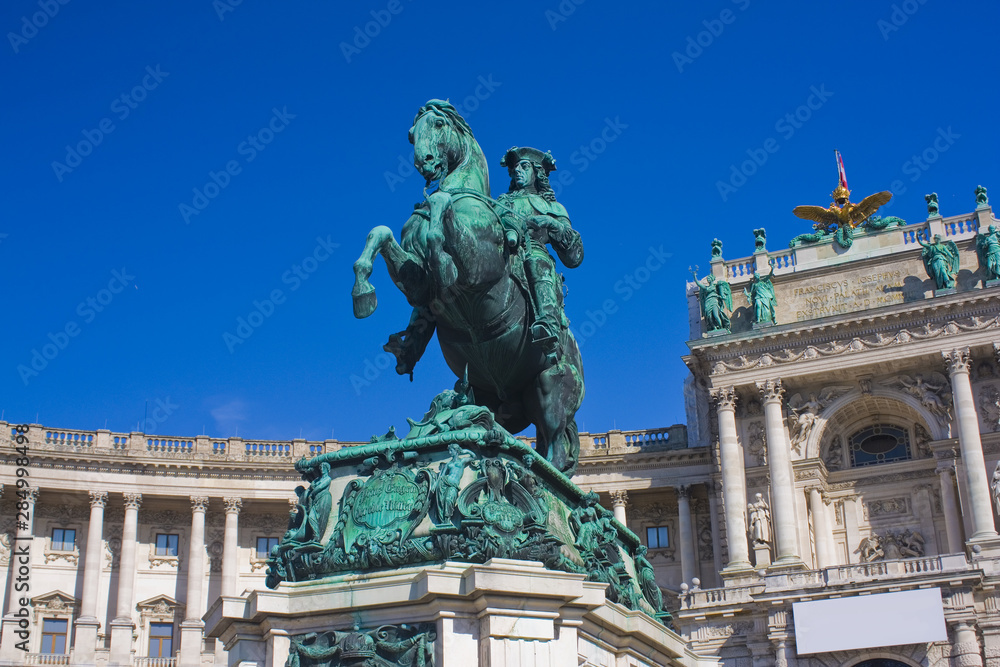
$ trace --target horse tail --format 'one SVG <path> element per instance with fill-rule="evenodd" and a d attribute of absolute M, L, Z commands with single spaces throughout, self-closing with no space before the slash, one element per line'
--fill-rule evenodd
<path fill-rule="evenodd" d="M 578 464 L 580 448 L 579 432 L 575 418 L 570 418 L 567 423 L 564 433 L 564 444 L 567 454 L 566 463 L 567 467 L 565 471 L 566 477 L 571 477 L 575 474 Z"/>

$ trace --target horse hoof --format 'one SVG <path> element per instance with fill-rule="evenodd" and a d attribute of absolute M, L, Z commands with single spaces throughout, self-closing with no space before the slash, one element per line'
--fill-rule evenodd
<path fill-rule="evenodd" d="M 356 288 L 352 294 L 354 315 L 357 319 L 362 319 L 367 317 L 374 313 L 377 307 L 377 296 L 374 288 L 369 286 L 367 289 L 360 289 Z"/>

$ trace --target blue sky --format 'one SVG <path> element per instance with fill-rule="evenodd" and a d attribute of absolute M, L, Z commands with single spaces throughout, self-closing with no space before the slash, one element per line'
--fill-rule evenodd
<path fill-rule="evenodd" d="M 779 250 L 810 225 L 790 214 L 796 204 L 827 204 L 836 180 L 833 149 L 841 150 L 855 199 L 897 185 L 889 213 L 917 222 L 926 216 L 923 194 L 936 191 L 944 215 L 971 211 L 978 183 L 999 197 L 995 28 L 1000 10 L 996 2 L 965 2 L 960 11 L 941 1 L 783 3 L 748 0 L 676 3 L 551 0 L 489 4 L 403 0 L 356 2 L 221 0 L 86 3 L 81 0 L 10 0 L 0 9 L 4 220 L 0 223 L 0 284 L 7 317 L 0 333 L 0 404 L 5 420 L 71 428 L 133 430 L 145 419 L 149 434 L 360 440 L 422 415 L 434 394 L 455 381 L 432 342 L 411 383 L 390 369 L 380 345 L 405 326 L 409 308 L 380 263 L 374 277 L 381 305 L 371 318 L 356 321 L 351 312 L 352 264 L 375 224 L 399 229 L 422 194 L 422 179 L 405 168 L 413 156 L 406 135 L 416 109 L 429 98 L 449 98 L 460 106 L 490 162 L 493 196 L 506 192 L 508 177 L 498 164 L 506 147 L 525 144 L 553 151 L 564 180 L 556 189 L 587 249 L 583 266 L 567 271 L 568 315 L 582 336 L 587 395 L 577 419 L 584 430 L 651 428 L 682 422 L 686 311 L 683 292 L 689 264 L 708 268 L 711 239 L 721 238 L 727 259 L 752 253 L 754 227 L 767 227 L 769 248 Z M 637 270 L 664 253 L 672 254 L 648 275 Z M 258 326 L 236 331 L 255 309 Z"/>

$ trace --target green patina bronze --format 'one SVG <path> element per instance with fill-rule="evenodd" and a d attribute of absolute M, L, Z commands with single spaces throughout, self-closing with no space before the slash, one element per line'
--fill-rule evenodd
<path fill-rule="evenodd" d="M 775 291 L 772 279 L 774 271 L 774 259 L 768 259 L 771 269 L 769 275 L 761 276 L 759 272 L 755 269 L 751 282 L 744 292 L 750 304 L 753 316 L 753 324 L 776 324 L 776 300 Z"/>
<path fill-rule="evenodd" d="M 639 539 L 598 504 L 596 493 L 586 493 L 524 441 L 519 440 L 499 425 L 490 411 L 474 402 L 473 390 L 463 378 L 454 389 L 438 394 L 422 421 L 410 421 L 412 429 L 403 440 L 390 433 L 366 445 L 350 447 L 296 462 L 296 468 L 311 487 L 297 490 L 300 500 L 282 542 L 271 551 L 266 584 L 273 589 L 282 581 L 308 581 L 342 573 L 368 571 L 451 561 L 482 563 L 494 557 L 538 561 L 551 569 L 584 574 L 590 580 L 608 584 L 607 599 L 667 620 L 661 595 Z M 337 506 L 335 514 L 324 508 Z"/>
<path fill-rule="evenodd" d="M 917 241 L 923 248 L 921 255 L 925 269 L 929 277 L 934 281 L 936 290 L 955 288 L 959 267 L 959 254 L 957 246 L 954 241 L 945 241 L 940 234 L 936 234 L 930 243 L 925 242 L 921 236 L 917 236 Z"/>
<path fill-rule="evenodd" d="M 434 642 L 437 636 L 432 624 L 415 625 L 401 624 L 397 625 L 385 625 L 363 632 L 356 626 L 349 632 L 330 631 L 298 635 L 290 637 L 289 655 L 284 667 L 345 667 L 349 666 L 384 667 L 427 667 L 434 664 Z"/>
<path fill-rule="evenodd" d="M 699 300 L 701 307 L 702 316 L 706 320 L 708 332 L 731 331 L 731 320 L 725 310 L 732 311 L 733 307 L 731 288 L 729 282 L 717 280 L 712 273 L 707 276 L 704 283 L 699 280 L 697 274 L 697 266 L 692 272 L 699 291 Z"/>
<path fill-rule="evenodd" d="M 982 272 L 984 281 L 991 282 L 1000 279 L 1000 233 L 995 225 L 990 224 L 986 232 L 976 234 L 976 248 L 980 271 Z"/>
<path fill-rule="evenodd" d="M 856 233 L 855 229 L 849 225 L 831 225 L 828 230 L 817 224 L 813 233 L 802 234 L 795 237 L 790 241 L 789 247 L 794 248 L 800 245 L 815 243 L 825 240 L 830 239 L 844 249 L 849 249 L 853 244 Z M 870 232 L 878 232 L 893 226 L 906 226 L 905 220 L 895 216 L 884 216 L 872 215 L 857 226 L 859 233 Z"/>
<path fill-rule="evenodd" d="M 511 148 L 501 162 L 511 175 L 510 191 L 498 200 L 491 199 L 486 160 L 467 123 L 447 101 L 431 100 L 419 110 L 409 132 L 416 167 L 430 184 L 437 181 L 437 189 L 419 203 L 403 227 L 399 244 L 388 227 L 378 226 L 369 233 L 363 253 L 355 264 L 354 313 L 359 318 L 373 314 L 378 302 L 369 279 L 376 254 L 382 254 L 392 279 L 414 308 L 407 329 L 391 336 L 385 348 L 397 357 L 397 373 L 411 375 L 435 330 L 446 362 L 457 376 L 467 375 L 478 405 L 489 409 L 503 428 L 514 434 L 534 423 L 539 451 L 559 469 L 571 475 L 577 466 L 579 440 L 574 417 L 584 395 L 582 359 L 563 312 L 563 287 L 546 246 L 551 246 L 566 266 L 573 269 L 583 261 L 583 248 L 579 234 L 572 229 L 566 209 L 556 201 L 547 178 L 556 165 L 551 155 L 531 148 Z"/>

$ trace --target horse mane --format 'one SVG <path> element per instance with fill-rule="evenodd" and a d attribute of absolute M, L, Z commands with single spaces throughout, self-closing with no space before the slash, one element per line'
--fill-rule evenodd
<path fill-rule="evenodd" d="M 419 109 L 413 121 L 409 135 L 410 143 L 413 143 L 413 129 L 420 117 L 428 113 L 434 113 L 443 117 L 468 139 L 473 139 L 473 134 L 471 128 L 450 102 L 443 100 L 431 99 Z"/>

